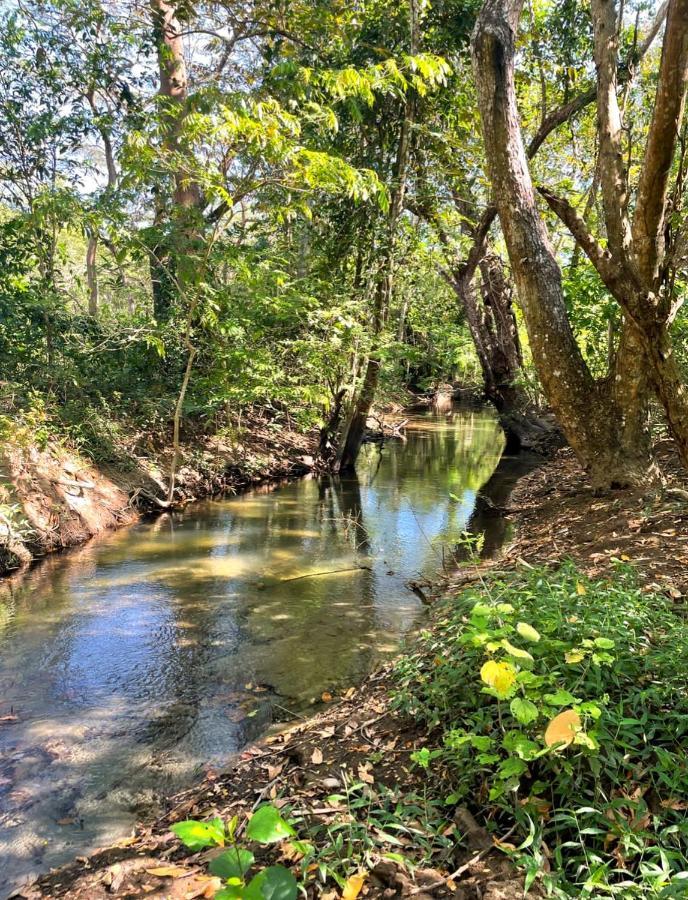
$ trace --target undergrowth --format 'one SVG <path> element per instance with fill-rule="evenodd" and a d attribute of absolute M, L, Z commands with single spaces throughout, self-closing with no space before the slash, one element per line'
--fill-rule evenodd
<path fill-rule="evenodd" d="M 403 656 L 396 667 L 395 707 L 429 729 L 428 745 L 413 755 L 447 805 L 465 805 L 473 810 L 525 872 L 527 886 L 538 879 L 553 897 L 688 897 L 688 687 L 685 675 L 688 646 L 687 611 L 663 595 L 641 589 L 631 568 L 619 562 L 608 579 L 589 581 L 569 563 L 556 573 L 528 568 L 497 580 L 487 580 L 442 604 L 433 629 L 423 634 L 415 652 Z"/>

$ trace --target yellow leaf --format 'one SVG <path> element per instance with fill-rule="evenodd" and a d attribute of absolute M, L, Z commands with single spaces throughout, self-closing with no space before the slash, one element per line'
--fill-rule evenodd
<path fill-rule="evenodd" d="M 147 874 L 159 877 L 165 877 L 176 878 L 192 874 L 188 869 L 178 866 L 163 866 L 145 870 Z"/>
<path fill-rule="evenodd" d="M 582 596 L 586 594 L 587 592 L 586 588 L 581 582 L 577 582 L 576 586 L 576 590 L 577 594 Z"/>
<path fill-rule="evenodd" d="M 526 659 L 533 662 L 533 657 L 529 652 L 515 646 L 505 639 L 502 639 L 501 646 L 513 657 L 521 659 Z"/>
<path fill-rule="evenodd" d="M 365 876 L 360 874 L 356 874 L 351 876 L 350 876 L 345 885 L 342 894 L 342 900 L 356 900 L 364 884 Z"/>
<path fill-rule="evenodd" d="M 516 676 L 516 672 L 512 665 L 507 662 L 490 660 L 481 667 L 480 676 L 483 682 L 493 689 L 501 697 L 506 697 L 515 682 Z"/>
<path fill-rule="evenodd" d="M 572 709 L 568 709 L 563 711 L 551 720 L 545 732 L 544 738 L 546 746 L 551 747 L 555 745 L 559 745 L 563 748 L 572 744 L 577 734 L 581 729 L 582 725 L 578 713 Z"/>
<path fill-rule="evenodd" d="M 519 622 L 516 626 L 516 630 L 521 637 L 532 642 L 538 642 L 541 636 L 537 630 L 527 623 Z"/>
<path fill-rule="evenodd" d="M 574 650 L 565 653 L 565 661 L 569 664 L 575 664 L 581 662 L 585 657 L 585 653 L 579 650 Z"/>

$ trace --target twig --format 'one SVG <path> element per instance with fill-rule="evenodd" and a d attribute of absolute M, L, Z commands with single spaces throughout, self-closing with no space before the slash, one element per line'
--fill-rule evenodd
<path fill-rule="evenodd" d="M 326 575 L 344 573 L 363 570 L 371 571 L 371 567 L 364 565 L 360 565 L 354 567 L 337 570 L 332 570 L 314 573 L 305 574 L 284 579 L 281 579 L 280 583 L 284 583 L 314 577 L 324 576 Z"/>

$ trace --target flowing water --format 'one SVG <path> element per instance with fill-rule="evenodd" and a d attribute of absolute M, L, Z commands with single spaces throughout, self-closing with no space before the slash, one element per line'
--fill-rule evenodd
<path fill-rule="evenodd" d="M 487 411 L 458 411 L 445 417 L 417 416 L 409 422 L 407 441 L 365 446 L 357 479 L 304 479 L 226 499 L 205 502 L 101 538 L 82 549 L 45 560 L 22 577 L 0 581 L 0 897 L 32 875 L 128 833 L 137 817 L 154 807 L 156 798 L 192 783 L 208 767 L 221 767 L 235 751 L 277 719 L 309 709 L 325 691 L 334 692 L 357 682 L 380 657 L 393 652 L 423 615 L 422 604 L 405 582 L 435 573 L 450 557 L 476 506 L 476 496 L 499 462 L 504 439 L 494 417 Z M 488 515 L 486 545 L 498 544 L 504 529 L 499 517 Z"/>

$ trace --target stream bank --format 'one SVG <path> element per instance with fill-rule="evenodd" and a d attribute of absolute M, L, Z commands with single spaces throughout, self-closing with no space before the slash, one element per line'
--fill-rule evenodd
<path fill-rule="evenodd" d="M 0 446 L 0 512 L 7 511 L 0 518 L 0 576 L 53 552 L 77 546 L 99 535 L 134 522 L 163 508 L 159 499 L 165 496 L 171 449 L 146 441 L 144 446 L 119 447 L 118 460 L 96 464 L 67 443 L 53 436 L 37 441 L 32 433 L 21 430 Z M 245 424 L 240 436 L 223 435 L 188 437 L 181 449 L 181 460 L 176 479 L 175 498 L 184 503 L 226 492 L 232 494 L 256 484 L 299 476 L 310 471 L 318 434 L 297 431 L 282 425 L 278 429 L 266 415 L 254 414 Z"/>
<path fill-rule="evenodd" d="M 212 897 L 220 884 L 208 874 L 204 853 L 189 854 L 169 830 L 172 823 L 189 818 L 246 816 L 261 803 L 270 800 L 307 822 L 355 821 L 357 813 L 327 798 L 356 781 L 378 801 L 391 790 L 395 803 L 421 796 L 428 782 L 425 771 L 411 763 L 411 753 L 432 743 L 427 728 L 398 713 L 390 703 L 393 670 L 387 664 L 357 688 L 352 687 L 335 698 L 327 696 L 321 713 L 260 741 L 241 752 L 230 770 L 210 772 L 204 782 L 170 800 L 166 813 L 154 822 L 140 825 L 131 838 L 56 870 L 15 896 L 25 898 L 65 897 L 98 900 L 113 897 Z M 688 590 L 688 544 L 685 477 L 669 445 L 659 448 L 668 483 L 649 497 L 639 492 L 618 492 L 604 499 L 592 495 L 568 450 L 519 481 L 508 505 L 517 535 L 499 559 L 467 567 L 438 589 L 447 602 L 483 580 L 542 564 L 556 569 L 566 556 L 575 559 L 582 572 L 594 577 L 609 577 L 620 560 L 634 562 L 642 586 L 675 607 L 676 616 L 685 618 L 685 597 Z M 456 900 L 514 900 L 523 896 L 523 876 L 515 871 L 502 850 L 513 846 L 486 830 L 479 804 L 470 810 L 458 806 L 451 814 L 463 837 L 453 857 L 454 872 L 429 866 L 410 872 L 383 849 L 394 850 L 395 838 L 383 833 L 366 852 L 363 895 L 370 897 L 412 897 L 418 900 L 451 896 Z M 309 889 L 309 895 L 333 898 L 339 894 L 335 885 Z M 266 860 L 292 864 L 283 845 L 267 855 Z M 410 843 L 422 841 L 416 820 Z M 331 839 L 325 834 L 318 849 L 327 852 Z M 680 800 L 671 800 L 674 809 L 686 809 Z M 528 895 L 541 895 L 536 883 Z M 401 834 L 406 853 L 409 840 Z"/>

